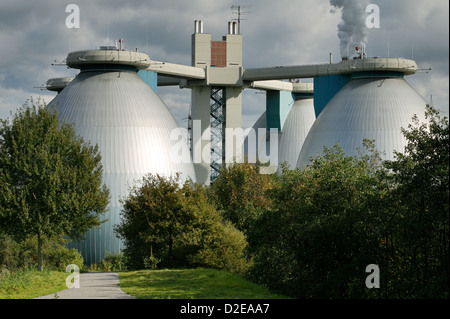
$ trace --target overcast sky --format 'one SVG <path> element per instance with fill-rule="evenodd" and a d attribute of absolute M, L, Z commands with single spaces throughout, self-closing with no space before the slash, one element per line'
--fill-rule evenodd
<path fill-rule="evenodd" d="M 152 59 L 191 65 L 191 35 L 194 30 L 194 19 L 204 20 L 204 32 L 212 34 L 213 40 L 220 40 L 227 32 L 227 22 L 236 17 L 231 9 L 231 5 L 248 5 L 241 26 L 243 37 L 243 68 L 320 63 L 328 63 L 330 51 L 335 63 L 340 60 L 338 25 L 341 19 L 340 12 L 332 14 L 329 0 L 164 0 L 67 0 L 0 0 L 0 118 L 6 118 L 29 98 L 41 96 L 49 103 L 56 94 L 39 88 L 51 77 L 75 76 L 79 71 L 50 65 L 64 60 L 68 52 L 94 48 L 107 44 L 112 45 L 116 39 L 123 38 L 125 49 L 138 49 L 149 54 Z M 405 79 L 428 101 L 432 95 L 433 105 L 448 116 L 449 102 L 449 0 L 372 0 L 380 9 L 380 28 L 368 30 L 368 42 L 366 52 L 370 56 L 414 58 L 421 69 L 432 68 L 430 72 L 421 71 Z M 159 89 L 159 94 L 172 112 L 180 125 L 185 126 L 190 103 L 190 90 L 176 87 Z M 243 105 L 243 127 L 249 127 L 265 111 L 265 95 L 253 90 L 245 90 Z M 77 4 L 80 9 L 80 29 L 68 29 L 65 22 L 68 14 L 64 11 L 69 3 Z"/>

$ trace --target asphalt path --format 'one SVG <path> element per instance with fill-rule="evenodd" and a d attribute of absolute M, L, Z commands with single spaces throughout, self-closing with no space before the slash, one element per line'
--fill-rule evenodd
<path fill-rule="evenodd" d="M 137 299 L 122 291 L 119 285 L 120 280 L 118 274 L 114 272 L 90 272 L 88 273 L 80 273 L 79 289 L 75 287 L 67 289 L 51 294 L 35 298 L 36 299 Z"/>

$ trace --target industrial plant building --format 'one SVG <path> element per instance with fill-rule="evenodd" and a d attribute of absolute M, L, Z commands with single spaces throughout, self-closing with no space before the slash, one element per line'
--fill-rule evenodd
<path fill-rule="evenodd" d="M 150 61 L 148 55 L 142 53 L 102 48 L 102 50 L 82 51 L 70 53 L 66 60 L 69 67 L 80 69 L 80 73 L 52 100 L 48 107 L 56 107 L 61 121 L 74 124 L 75 132 L 93 145 L 97 145 L 102 156 L 103 174 L 103 181 L 109 188 L 111 197 L 108 211 L 105 216 L 106 222 L 102 224 L 100 229 L 93 229 L 88 232 L 85 241 L 69 244 L 81 251 L 86 263 L 91 264 L 105 258 L 107 252 L 114 253 L 120 252 L 123 244 L 114 234 L 114 225 L 119 223 L 121 208 L 120 200 L 127 196 L 129 188 L 141 180 L 143 176 L 149 173 L 172 176 L 179 172 L 183 181 L 189 178 L 195 181 L 195 172 L 192 162 L 176 163 L 171 160 L 171 151 L 175 142 L 170 139 L 171 132 L 178 126 L 169 110 L 154 91 L 137 73 L 139 69 L 148 67 Z M 54 86 L 58 82 L 52 81 Z"/>
<path fill-rule="evenodd" d="M 312 156 L 322 153 L 324 146 L 331 147 L 338 143 L 348 155 L 356 155 L 365 138 L 375 140 L 377 148 L 385 159 L 392 159 L 394 151 L 402 151 L 406 143 L 400 128 L 407 127 L 414 115 L 423 118 L 426 102 L 406 81 L 404 77 L 417 72 L 417 65 L 413 59 L 366 57 L 363 51 L 355 51 L 354 57 L 335 63 L 246 69 L 242 64 L 242 37 L 235 22 L 228 22 L 228 33 L 219 41 L 213 41 L 210 33 L 204 33 L 203 21 L 195 21 L 192 39 L 192 64 L 188 66 L 153 60 L 145 53 L 124 50 L 122 45 L 69 53 L 66 60 L 68 67 L 80 69 L 80 73 L 73 79 L 49 79 L 46 88 L 59 92 L 49 106 L 56 106 L 61 120 L 73 123 L 77 133 L 93 144 L 98 144 L 102 157 L 105 184 L 111 189 L 111 199 L 108 220 L 101 228 L 90 231 L 85 242 L 72 244 L 83 252 L 86 263 L 95 263 L 105 257 L 106 252 L 117 253 L 122 249 L 120 240 L 114 236 L 113 227 L 120 221 L 121 199 L 126 197 L 128 187 L 148 173 L 171 175 L 181 173 L 183 178 L 206 184 L 213 182 L 224 166 L 240 160 L 264 160 L 270 153 L 277 152 L 277 165 L 286 162 L 291 167 L 305 167 Z M 177 86 L 190 89 L 192 105 L 189 124 L 189 141 L 184 141 L 190 150 L 189 161 L 172 161 L 175 142 L 170 133 L 177 129 L 176 121 L 157 93 L 157 86 Z M 266 92 L 266 110 L 253 126 L 255 132 L 263 132 L 255 137 L 256 145 L 253 149 L 250 140 L 236 134 L 242 126 L 242 91 L 248 89 L 261 90 Z M 313 79 L 313 83 L 302 82 L 302 79 Z"/>

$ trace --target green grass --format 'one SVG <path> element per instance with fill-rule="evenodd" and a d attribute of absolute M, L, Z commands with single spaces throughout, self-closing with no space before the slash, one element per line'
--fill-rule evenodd
<path fill-rule="evenodd" d="M 250 282 L 238 275 L 221 270 L 198 268 L 196 269 L 146 270 L 123 272 L 119 272 L 120 282 L 120 286 L 123 291 L 139 299 L 287 299 L 287 297 L 275 294 L 265 288 Z"/>
<path fill-rule="evenodd" d="M 221 270 L 199 268 L 195 269 L 147 270 L 119 272 L 121 290 L 140 299 L 288 299 L 284 296 L 275 294 L 265 288 L 250 282 L 236 274 Z M 47 271 L 39 272 L 35 270 L 28 270 L 0 276 L 0 299 L 29 299 L 58 292 L 67 288 L 65 281 L 68 274 L 60 271 Z"/>
<path fill-rule="evenodd" d="M 46 271 L 40 272 L 36 270 L 23 270 L 25 271 L 20 271 L 13 274 L 4 274 L 0 276 L 0 299 L 30 299 L 41 296 L 54 293 L 66 289 L 66 281 L 67 273 L 58 271 Z"/>

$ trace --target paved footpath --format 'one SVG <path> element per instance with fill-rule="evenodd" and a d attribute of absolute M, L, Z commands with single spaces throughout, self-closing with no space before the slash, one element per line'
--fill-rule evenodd
<path fill-rule="evenodd" d="M 119 284 L 119 277 L 117 273 L 113 272 L 105 272 L 99 273 L 80 273 L 80 288 L 75 288 L 67 289 L 51 294 L 35 298 L 36 299 L 137 299 L 121 291 Z"/>

